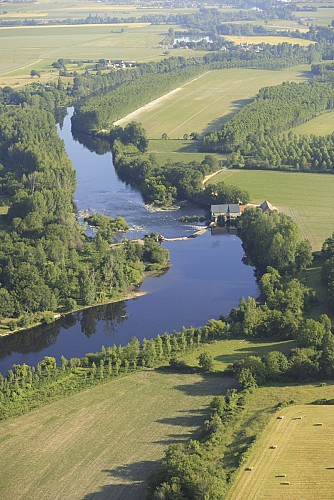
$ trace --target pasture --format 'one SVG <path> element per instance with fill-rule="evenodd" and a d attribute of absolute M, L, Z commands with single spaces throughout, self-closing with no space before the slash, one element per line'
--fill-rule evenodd
<path fill-rule="evenodd" d="M 307 80 L 307 67 L 302 66 L 278 71 L 247 69 L 235 69 L 215 70 L 206 72 L 200 76 L 125 117 L 116 123 L 122 126 L 132 120 L 140 121 L 146 130 L 149 138 L 160 139 L 165 132 L 170 139 L 183 138 L 184 134 L 190 134 L 194 132 L 201 133 L 218 128 L 253 98 L 262 87 L 280 84 L 284 81 L 295 81 L 299 82 Z"/>
<path fill-rule="evenodd" d="M 36 498 L 71 499 L 134 499 L 143 498 L 145 491 L 145 479 L 154 471 L 163 455 L 164 449 L 170 444 L 189 439 L 207 417 L 206 409 L 213 396 L 221 394 L 234 382 L 230 379 L 209 376 L 161 373 L 145 370 L 82 392 L 45 406 L 26 415 L 0 423 L 0 463 L 2 474 L 0 485 L 0 497 L 8 499 Z"/>
<path fill-rule="evenodd" d="M 324 240 L 334 232 L 334 223 L 332 215 L 334 211 L 334 175 L 324 174 L 268 171 L 238 170 L 226 170 L 209 179 L 209 183 L 215 183 L 223 181 L 229 184 L 236 185 L 250 193 L 251 201 L 255 203 L 260 203 L 266 199 L 276 206 L 283 212 L 292 217 L 298 225 L 304 238 L 309 240 L 314 250 L 320 250 Z"/>
<path fill-rule="evenodd" d="M 8 85 L 16 87 L 31 83 L 30 72 L 33 68 L 41 72 L 41 81 L 46 81 L 58 77 L 58 71 L 52 68 L 51 64 L 60 58 L 79 60 L 117 59 L 132 60 L 140 62 L 163 59 L 166 55 L 156 46 L 166 35 L 167 28 L 163 26 L 155 26 L 144 23 L 132 24 L 94 25 L 69 25 L 4 28 L 0 26 L 0 86 Z M 173 49 L 170 55 L 191 57 L 195 52 L 197 56 L 204 53 L 196 51 L 179 49 Z M 75 70 L 80 71 L 79 65 Z"/>
<path fill-rule="evenodd" d="M 283 43 L 297 44 L 303 46 L 308 46 L 315 42 L 295 37 L 273 36 L 268 35 L 260 36 L 254 36 L 248 35 L 250 36 L 224 36 L 224 38 L 235 43 L 239 45 L 242 44 L 252 44 L 257 45 L 263 43 L 265 44 L 276 45 Z"/>
<path fill-rule="evenodd" d="M 314 24 L 326 26 L 330 25 L 331 21 L 334 17 L 334 6 L 327 5 L 331 2 L 327 2 L 322 5 L 327 6 L 327 8 L 320 7 L 318 3 L 313 3 L 317 8 L 317 12 L 303 11 L 294 12 L 294 16 L 295 15 L 309 25 Z"/>
<path fill-rule="evenodd" d="M 274 416 L 255 445 L 246 463 L 242 465 L 231 490 L 229 498 L 235 500 L 257 500 L 264 499 L 279 500 L 284 497 L 293 500 L 302 499 L 311 500 L 318 498 L 324 500 L 333 498 L 333 488 L 334 460 L 332 444 L 334 436 L 333 406 L 305 406 L 288 407 L 279 412 L 280 419 Z"/>
<path fill-rule="evenodd" d="M 197 349 L 192 352 L 182 356 L 182 360 L 189 366 L 198 367 L 198 357 L 202 352 L 206 352 L 213 356 L 214 362 L 214 372 L 222 372 L 227 369 L 229 365 L 237 361 L 239 361 L 249 356 L 256 356 L 263 357 L 272 351 L 280 351 L 287 355 L 291 349 L 295 347 L 296 345 L 294 341 L 269 341 L 254 339 L 235 339 L 231 340 L 221 340 L 211 343 L 202 345 Z"/>
<path fill-rule="evenodd" d="M 308 135 L 313 134 L 319 136 L 323 136 L 328 134 L 332 134 L 334 131 L 334 111 L 329 111 L 318 116 L 311 120 L 310 120 L 303 124 L 291 129 L 292 132 L 302 135 Z"/>

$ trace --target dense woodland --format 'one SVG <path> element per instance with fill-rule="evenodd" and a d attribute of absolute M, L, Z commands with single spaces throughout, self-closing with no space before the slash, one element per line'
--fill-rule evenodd
<path fill-rule="evenodd" d="M 290 129 L 334 108 L 334 86 L 332 82 L 324 83 L 312 82 L 310 83 L 284 83 L 279 86 L 261 89 L 258 95 L 252 103 L 246 106 L 227 122 L 220 131 L 210 133 L 203 138 L 202 147 L 204 151 L 220 151 L 233 153 L 230 159 L 231 166 L 250 166 L 255 167 L 292 169 L 308 171 L 333 171 L 333 135 L 321 137 L 315 136 L 308 137 L 294 134 Z"/>
<path fill-rule="evenodd" d="M 0 153 L 1 169 L 0 176 L 2 203 L 9 206 L 8 213 L 1 216 L 0 271 L 0 318 L 15 318 L 7 325 L 12 329 L 42 320 L 53 321 L 53 311 L 68 310 L 111 300 L 133 284 L 142 281 L 144 269 L 154 269 L 168 266 L 168 251 L 158 246 L 155 238 L 147 238 L 143 244 L 131 242 L 110 247 L 115 232 L 126 229 L 125 221 L 94 217 L 88 221 L 97 228 L 97 236 L 92 239 L 86 237 L 82 227 L 77 223 L 72 200 L 75 189 L 75 173 L 66 155 L 63 143 L 58 137 L 54 119 L 51 114 L 28 105 L 21 107 L 9 105 L 3 107 L 0 117 Z"/>

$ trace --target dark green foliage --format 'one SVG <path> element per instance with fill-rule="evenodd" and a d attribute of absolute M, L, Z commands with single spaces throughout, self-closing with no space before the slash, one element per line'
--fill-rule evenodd
<path fill-rule="evenodd" d="M 312 262 L 311 248 L 310 244 L 301 240 L 298 227 L 292 219 L 282 213 L 274 212 L 269 215 L 263 212 L 259 209 L 247 209 L 240 218 L 238 224 L 239 229 L 244 248 L 248 258 L 256 267 L 259 272 L 263 274 L 268 266 L 272 266 L 282 273 L 293 272 L 306 268 Z"/>
<path fill-rule="evenodd" d="M 325 261 L 322 267 L 322 279 L 327 287 L 328 295 L 328 302 L 333 308 L 334 304 L 334 234 L 325 241 L 322 250 L 322 254 L 325 260 Z"/>
<path fill-rule="evenodd" d="M 114 238 L 116 232 L 123 232 L 128 231 L 129 227 L 124 218 L 120 217 L 112 218 L 103 214 L 94 214 L 84 219 L 90 226 L 92 226 L 97 229 L 98 233 L 101 237 L 103 239 L 109 242 L 113 242 Z"/>

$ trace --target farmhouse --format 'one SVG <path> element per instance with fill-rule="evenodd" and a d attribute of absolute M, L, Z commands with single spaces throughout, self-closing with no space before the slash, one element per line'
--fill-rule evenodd
<path fill-rule="evenodd" d="M 233 204 L 226 204 L 212 205 L 210 210 L 211 214 L 211 221 L 217 223 L 219 218 L 223 218 L 227 221 L 235 220 L 242 214 L 245 209 L 250 208 L 259 208 L 265 213 L 269 214 L 274 211 L 278 211 L 279 210 L 268 201 L 266 199 L 261 205 L 249 204 L 245 205 Z"/>
<path fill-rule="evenodd" d="M 227 220 L 233 220 L 237 218 L 241 215 L 240 205 L 236 204 L 222 204 L 220 205 L 211 205 L 211 219 L 213 222 L 217 222 L 219 217 L 223 217 Z"/>

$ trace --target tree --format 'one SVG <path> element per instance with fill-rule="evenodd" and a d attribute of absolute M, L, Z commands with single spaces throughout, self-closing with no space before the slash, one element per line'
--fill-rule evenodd
<path fill-rule="evenodd" d="M 36 77 L 40 78 L 41 75 L 39 71 L 35 70 L 31 70 L 30 74 L 31 78 Z"/>
<path fill-rule="evenodd" d="M 213 371 L 214 367 L 214 363 L 213 356 L 210 354 L 206 352 L 204 352 L 200 354 L 198 358 L 198 362 L 201 369 L 205 372 L 209 372 Z"/>

